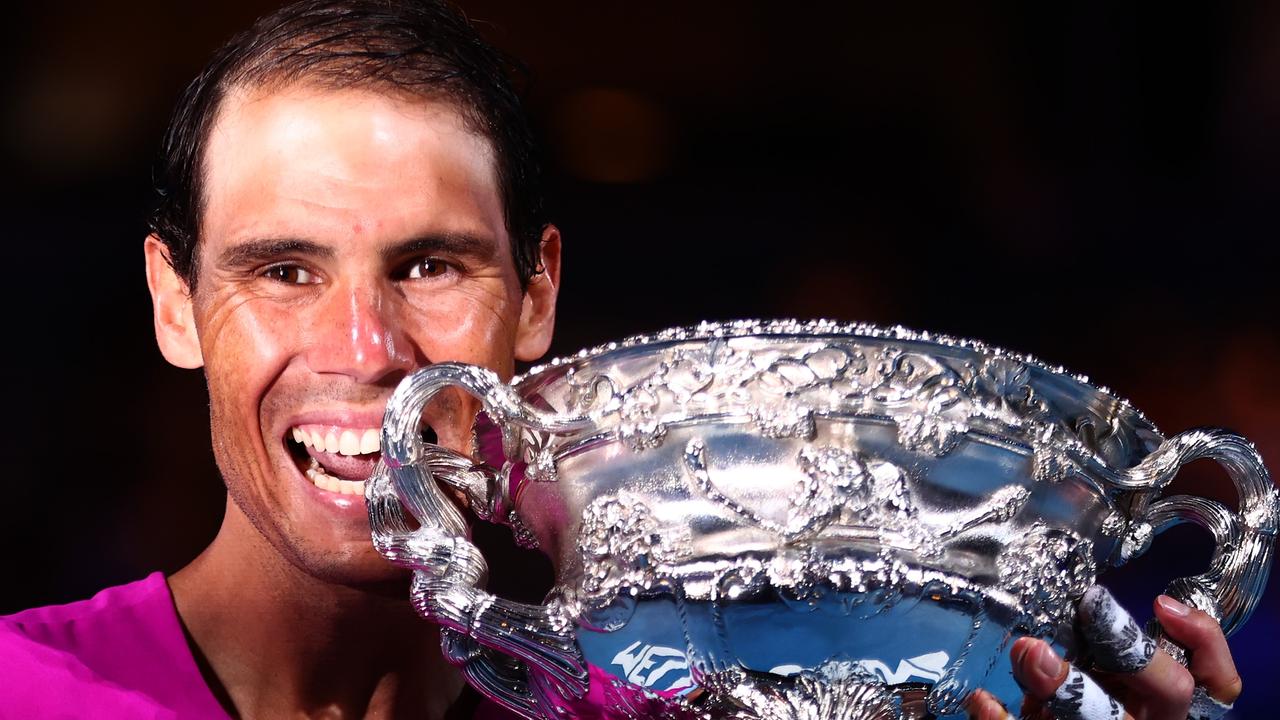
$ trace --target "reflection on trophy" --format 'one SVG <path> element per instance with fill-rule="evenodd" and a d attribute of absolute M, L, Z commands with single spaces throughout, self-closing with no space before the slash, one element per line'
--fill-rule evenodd
<path fill-rule="evenodd" d="M 824 322 L 741 322 L 672 330 L 614 343 L 542 366 L 508 384 L 484 368 L 445 363 L 419 370 L 400 385 L 387 408 L 383 433 L 384 462 L 367 487 L 374 541 L 386 558 L 414 570 L 412 601 L 421 615 L 442 625 L 445 654 L 477 689 L 527 718 L 593 717 L 916 718 L 957 714 L 969 693 L 984 687 L 1015 708 L 1020 697 L 1008 674 L 1008 648 L 1017 637 L 1033 634 L 1070 650 L 1075 602 L 1100 574 L 1143 553 L 1162 530 L 1187 521 L 1208 528 L 1217 545 L 1205 573 L 1172 581 L 1167 593 L 1215 616 L 1229 635 L 1249 618 L 1268 576 L 1280 502 L 1259 457 L 1247 440 L 1223 430 L 1198 429 L 1166 438 L 1127 402 L 1061 369 L 977 343 L 902 330 Z M 480 518 L 512 525 L 519 540 L 550 555 L 557 583 L 543 606 L 526 605 L 494 597 L 480 588 L 486 562 L 470 541 L 454 493 Z M 460 391 L 483 402 L 471 457 L 422 441 L 420 421 L 433 402 Z M 1238 489 L 1239 512 L 1202 497 L 1162 494 L 1182 465 L 1203 457 L 1221 462 Z"/>

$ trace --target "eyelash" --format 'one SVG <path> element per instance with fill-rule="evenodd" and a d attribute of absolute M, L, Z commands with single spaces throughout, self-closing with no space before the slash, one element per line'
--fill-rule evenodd
<path fill-rule="evenodd" d="M 426 257 L 413 260 L 405 265 L 404 274 L 405 279 L 425 279 L 442 275 L 450 271 L 459 269 L 455 264 L 437 257 Z M 413 274 L 417 269 L 426 264 L 434 264 L 439 268 L 439 272 L 435 274 L 431 274 L 421 275 L 415 278 Z"/>
<path fill-rule="evenodd" d="M 268 266 L 259 273 L 262 277 L 288 285 L 302 285 L 315 284 L 319 282 L 319 274 L 298 263 L 290 262 L 285 262 Z M 425 257 L 416 259 L 405 264 L 400 274 L 402 278 L 412 280 L 438 277 L 452 271 L 460 270 L 458 264 L 436 257 Z M 428 264 L 436 266 L 437 272 L 425 274 L 414 277 L 414 273 L 421 267 Z M 280 275 L 291 272 L 308 279 L 301 281 L 291 280 Z"/>
<path fill-rule="evenodd" d="M 294 285 L 301 285 L 314 284 L 318 282 L 317 274 L 297 263 L 280 263 L 265 268 L 261 273 L 262 276 L 268 279 L 285 284 Z M 300 276 L 304 276 L 310 278 L 301 282 L 289 280 L 279 276 L 280 273 L 292 271 Z"/>

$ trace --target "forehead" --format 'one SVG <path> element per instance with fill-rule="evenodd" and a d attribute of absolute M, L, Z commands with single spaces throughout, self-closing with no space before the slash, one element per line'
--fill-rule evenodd
<path fill-rule="evenodd" d="M 223 103 L 211 132 L 204 157 L 202 239 L 212 244 L 250 236 L 285 236 L 321 240 L 352 236 L 353 229 L 390 236 L 439 230 L 504 236 L 505 226 L 491 142 L 468 129 L 462 114 L 449 102 L 390 95 L 360 88 L 334 90 L 294 84 L 281 89 L 232 92 Z"/>

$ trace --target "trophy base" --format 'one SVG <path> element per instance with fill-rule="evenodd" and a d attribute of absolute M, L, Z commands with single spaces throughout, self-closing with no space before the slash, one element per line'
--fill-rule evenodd
<path fill-rule="evenodd" d="M 713 707 L 700 708 L 702 717 L 716 718 L 725 717 L 744 720 L 932 720 L 937 716 L 929 712 L 927 699 L 931 688 L 918 682 L 889 687 L 876 678 L 857 671 L 849 672 L 849 665 L 832 664 L 817 671 L 787 678 L 744 674 L 733 686 L 718 688 L 717 694 L 722 700 Z"/>

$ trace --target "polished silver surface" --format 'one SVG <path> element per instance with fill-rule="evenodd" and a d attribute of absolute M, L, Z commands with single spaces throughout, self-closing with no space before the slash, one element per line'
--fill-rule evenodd
<path fill-rule="evenodd" d="M 1019 693 L 1008 679 L 1007 648 L 1020 635 L 1069 640 L 1074 603 L 1103 570 L 1142 554 L 1161 531 L 1183 521 L 1203 525 L 1217 543 L 1207 572 L 1171 583 L 1171 594 L 1218 617 L 1229 634 L 1248 618 L 1267 579 L 1280 505 L 1266 470 L 1249 442 L 1224 430 L 1193 430 L 1165 439 L 1135 408 L 1079 376 L 979 343 L 907 331 L 818 321 L 739 322 L 676 329 L 615 343 L 552 362 L 506 384 L 484 368 L 445 363 L 419 370 L 401 384 L 388 406 L 383 433 L 384 460 L 366 487 L 375 544 L 387 558 L 414 570 L 412 601 L 420 614 L 444 626 L 444 651 L 478 689 L 526 717 L 912 718 L 956 714 L 969 692 L 984 686 L 1015 708 Z M 481 590 L 485 561 L 468 539 L 458 500 L 481 518 L 512 524 L 522 542 L 542 548 L 556 566 L 556 586 L 542 607 L 510 602 Z M 444 395 L 461 391 L 483 402 L 473 446 L 466 455 L 422 441 L 423 409 Z M 1183 464 L 1208 457 L 1223 464 L 1239 490 L 1239 513 L 1208 499 L 1162 493 Z"/>

